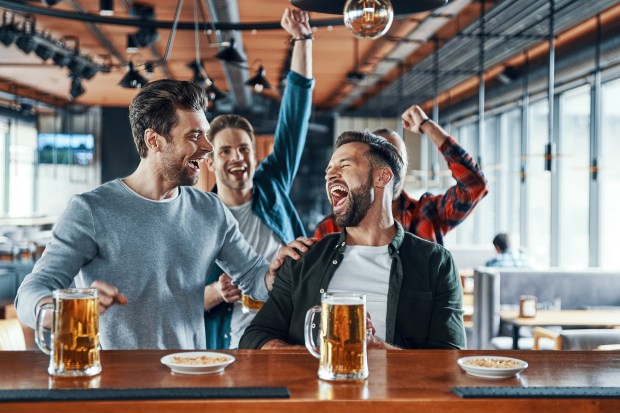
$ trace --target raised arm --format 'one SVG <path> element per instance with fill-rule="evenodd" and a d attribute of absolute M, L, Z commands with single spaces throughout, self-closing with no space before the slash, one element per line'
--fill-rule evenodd
<path fill-rule="evenodd" d="M 291 42 L 293 42 L 293 49 L 291 63 L 291 71 L 295 72 L 300 75 L 308 79 L 312 79 L 312 45 L 313 41 L 312 31 L 310 26 L 308 13 L 298 10 L 291 10 L 287 8 L 284 12 L 281 21 L 281 25 L 291 36 Z"/>
<path fill-rule="evenodd" d="M 426 195 L 419 199 L 421 203 L 433 203 L 437 212 L 437 216 L 443 235 L 455 227 L 467 217 L 475 208 L 478 203 L 489 191 L 487 181 L 479 166 L 458 142 L 443 129 L 428 117 L 419 106 L 413 105 L 402 114 L 402 121 L 405 128 L 415 133 L 422 133 L 427 135 L 439 149 L 444 157 L 457 183 L 448 189 L 444 195 Z"/>
<path fill-rule="evenodd" d="M 312 104 L 312 94 L 314 83 L 312 76 L 312 38 L 307 13 L 300 11 L 286 9 L 282 18 L 281 25 L 294 40 L 291 67 L 291 72 L 287 75 L 286 85 L 281 102 L 275 135 L 273 152 L 261 162 L 259 169 L 266 173 L 257 175 L 254 179 L 267 179 L 271 182 L 279 181 L 284 188 L 290 189 L 295 178 L 305 145 Z"/>

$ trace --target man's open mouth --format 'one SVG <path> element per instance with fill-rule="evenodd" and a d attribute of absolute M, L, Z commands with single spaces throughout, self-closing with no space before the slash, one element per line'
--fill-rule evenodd
<path fill-rule="evenodd" d="M 227 170 L 228 173 L 234 176 L 234 177 L 238 179 L 242 179 L 245 174 L 247 170 L 247 166 L 245 165 L 238 165 L 232 167 Z"/>
<path fill-rule="evenodd" d="M 338 184 L 334 184 L 329 187 L 329 191 L 332 201 L 332 205 L 334 209 L 338 208 L 338 207 L 343 205 L 349 193 L 348 189 L 344 185 Z"/>
<path fill-rule="evenodd" d="M 200 164 L 204 162 L 204 157 L 200 157 L 202 158 L 190 159 L 188 163 L 189 167 L 195 170 L 199 170 L 200 168 Z"/>

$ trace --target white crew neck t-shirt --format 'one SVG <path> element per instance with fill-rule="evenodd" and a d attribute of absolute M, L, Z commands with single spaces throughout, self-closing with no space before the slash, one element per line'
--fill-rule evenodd
<path fill-rule="evenodd" d="M 375 336 L 385 341 L 386 330 L 387 300 L 391 263 L 391 259 L 387 245 L 381 246 L 347 246 L 344 252 L 344 256 L 340 265 L 334 274 L 328 287 L 328 291 L 348 291 L 366 294 L 367 311 L 371 317 L 372 323 L 376 330 Z"/>

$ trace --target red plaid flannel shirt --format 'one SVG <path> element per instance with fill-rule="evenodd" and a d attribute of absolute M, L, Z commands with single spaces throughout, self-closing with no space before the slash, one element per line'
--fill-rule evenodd
<path fill-rule="evenodd" d="M 473 211 L 478 203 L 488 192 L 488 184 L 478 164 L 474 162 L 472 158 L 458 143 L 453 137 L 449 137 L 441 146 L 440 150 L 446 160 L 456 184 L 448 189 L 444 195 L 434 195 L 428 192 L 422 195 L 419 200 L 413 199 L 403 191 L 399 198 L 400 206 L 400 214 L 394 217 L 402 224 L 405 230 L 423 238 L 443 245 L 443 236 L 458 225 Z M 330 233 L 342 230 L 335 224 L 333 215 L 329 215 L 318 224 L 314 235 L 319 239 Z"/>

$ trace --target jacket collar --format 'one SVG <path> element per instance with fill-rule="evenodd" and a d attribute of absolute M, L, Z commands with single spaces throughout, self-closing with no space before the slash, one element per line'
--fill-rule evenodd
<path fill-rule="evenodd" d="M 396 234 L 388 246 L 388 250 L 391 255 L 396 254 L 403 242 L 405 233 L 403 227 L 399 222 L 395 220 L 394 222 L 397 230 Z M 341 255 L 343 254 L 346 246 L 346 228 L 343 228 L 340 233 L 338 241 L 335 247 Z"/>

